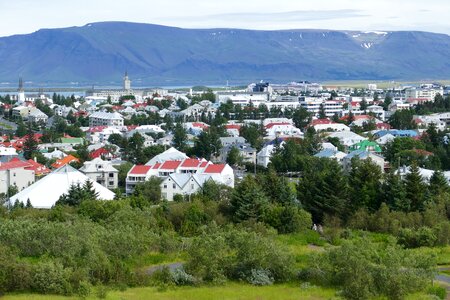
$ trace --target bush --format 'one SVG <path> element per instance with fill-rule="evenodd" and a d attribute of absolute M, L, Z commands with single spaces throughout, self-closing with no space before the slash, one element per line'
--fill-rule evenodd
<path fill-rule="evenodd" d="M 195 239 L 188 251 L 188 260 L 186 266 L 186 270 L 191 274 L 204 281 L 222 282 L 228 279 L 240 279 L 248 281 L 251 277 L 254 270 L 264 270 L 270 273 L 271 278 L 275 281 L 280 282 L 284 282 L 292 278 L 294 273 L 294 261 L 292 256 L 283 248 L 268 237 L 262 237 L 253 232 L 249 232 L 236 230 L 231 230 L 224 232 L 217 232 L 203 235 Z"/>
<path fill-rule="evenodd" d="M 447 291 L 444 287 L 438 286 L 433 286 L 428 288 L 427 293 L 430 295 L 434 295 L 438 297 L 438 298 L 443 300 L 446 299 L 447 295 Z"/>
<path fill-rule="evenodd" d="M 57 262 L 50 261 L 48 262 L 42 262 L 36 265 L 34 272 L 32 284 L 33 290 L 42 293 L 49 294 L 53 294 L 70 295 L 72 292 L 71 286 L 69 282 L 70 270 L 64 269 L 63 265 Z"/>
<path fill-rule="evenodd" d="M 274 279 L 271 276 L 270 271 L 265 270 L 261 269 L 252 269 L 249 278 L 247 278 L 247 280 L 250 284 L 260 286 L 268 285 L 272 285 L 274 283 Z"/>
<path fill-rule="evenodd" d="M 172 279 L 175 284 L 180 286 L 187 285 L 195 285 L 197 282 L 196 278 L 193 276 L 185 272 L 184 269 L 180 268 L 176 268 L 175 270 L 171 271 L 171 273 Z"/>
<path fill-rule="evenodd" d="M 432 247 L 436 244 L 437 238 L 431 228 L 426 227 L 422 227 L 417 230 L 414 230 L 407 228 L 400 230 L 398 237 L 399 243 L 403 245 L 408 248 L 427 247 Z"/>
<path fill-rule="evenodd" d="M 353 241 L 345 241 L 342 246 L 328 249 L 325 253 L 316 255 L 310 262 L 307 274 L 310 279 L 322 284 L 327 284 L 342 287 L 342 295 L 348 299 L 367 299 L 373 297 L 385 296 L 390 299 L 403 299 L 407 294 L 422 291 L 433 278 L 436 264 L 432 256 L 423 253 L 417 254 L 408 250 L 403 249 L 393 241 L 384 243 L 375 243 L 365 239 L 360 239 Z"/>

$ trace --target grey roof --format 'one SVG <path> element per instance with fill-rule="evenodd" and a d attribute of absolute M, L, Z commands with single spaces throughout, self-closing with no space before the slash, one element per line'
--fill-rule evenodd
<path fill-rule="evenodd" d="M 116 112 L 112 113 L 104 112 L 96 112 L 92 114 L 89 117 L 105 119 L 118 119 L 123 120 L 123 119 L 122 115 Z"/>
<path fill-rule="evenodd" d="M 91 161 L 86 161 L 83 166 L 83 167 L 80 168 L 80 171 L 84 173 L 89 173 L 108 172 L 118 172 L 118 170 L 114 168 L 110 162 L 102 160 L 101 158 L 96 158 Z"/>

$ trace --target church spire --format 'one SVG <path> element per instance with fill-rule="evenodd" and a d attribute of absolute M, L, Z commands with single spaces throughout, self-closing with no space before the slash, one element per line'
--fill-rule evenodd
<path fill-rule="evenodd" d="M 23 92 L 24 90 L 23 85 L 23 81 L 22 77 L 19 77 L 19 83 L 18 90 L 19 92 Z"/>

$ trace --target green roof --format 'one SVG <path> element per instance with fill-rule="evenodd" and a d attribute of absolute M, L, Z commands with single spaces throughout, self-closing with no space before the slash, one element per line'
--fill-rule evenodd
<path fill-rule="evenodd" d="M 61 138 L 61 143 L 79 144 L 82 144 L 84 141 L 84 139 L 82 138 Z"/>
<path fill-rule="evenodd" d="M 372 152 L 382 152 L 382 150 L 380 146 L 375 142 L 367 140 L 364 140 L 349 147 L 349 150 L 353 151 L 358 150 L 360 150 Z"/>

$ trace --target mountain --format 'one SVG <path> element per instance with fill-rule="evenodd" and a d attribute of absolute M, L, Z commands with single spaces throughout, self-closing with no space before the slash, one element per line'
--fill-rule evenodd
<path fill-rule="evenodd" d="M 123 73 L 127 70 L 135 86 L 149 84 L 169 85 L 184 84 L 223 84 L 228 80 L 239 84 L 262 79 L 279 82 L 304 79 L 311 80 L 400 80 L 450 78 L 450 36 L 425 32 L 368 32 L 321 30 L 299 30 L 265 31 L 230 29 L 185 29 L 155 25 L 121 22 L 100 22 L 83 26 L 58 29 L 43 29 L 33 33 L 0 38 L 0 81 L 15 81 L 22 75 L 27 81 L 61 83 L 74 81 L 86 84 L 120 84 Z"/>

